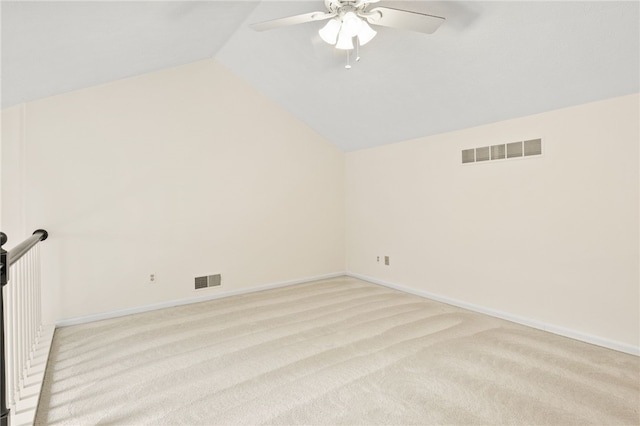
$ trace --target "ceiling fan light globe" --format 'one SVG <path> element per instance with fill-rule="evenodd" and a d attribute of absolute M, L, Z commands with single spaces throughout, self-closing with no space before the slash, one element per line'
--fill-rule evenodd
<path fill-rule="evenodd" d="M 319 34 L 323 41 L 331 45 L 335 45 L 336 43 L 341 26 L 341 22 L 335 18 L 328 21 L 326 25 L 318 31 Z"/>
<path fill-rule="evenodd" d="M 366 44 L 370 41 L 376 36 L 377 32 L 370 27 L 367 23 L 363 21 L 362 24 L 361 28 L 357 36 L 358 38 L 359 44 L 362 46 Z"/>
<path fill-rule="evenodd" d="M 346 32 L 349 36 L 353 37 L 357 35 L 361 28 L 363 23 L 362 19 L 357 16 L 354 12 L 347 12 L 342 18 L 342 31 Z"/>
<path fill-rule="evenodd" d="M 345 50 L 350 50 L 354 49 L 353 40 L 352 41 L 352 36 L 348 35 L 344 30 L 341 30 L 338 37 L 337 43 L 335 47 L 338 49 Z"/>

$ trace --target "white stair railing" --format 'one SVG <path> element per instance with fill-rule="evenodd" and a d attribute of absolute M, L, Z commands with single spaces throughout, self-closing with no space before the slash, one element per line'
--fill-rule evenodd
<path fill-rule="evenodd" d="M 41 288 L 40 253 L 39 242 L 44 240 L 49 236 L 45 230 L 36 230 L 33 235 L 8 252 L 4 251 L 1 247 L 7 240 L 6 235 L 2 233 L 0 248 L 2 275 L 2 294 L 0 307 L 2 311 L 0 317 L 2 334 L 0 340 L 3 360 L 0 364 L 1 371 L 0 378 L 2 388 L 0 426 L 17 426 L 23 424 L 33 424 L 46 364 L 46 355 L 43 361 L 43 345 L 47 356 L 53 334 L 53 327 L 46 327 L 42 321 Z"/>

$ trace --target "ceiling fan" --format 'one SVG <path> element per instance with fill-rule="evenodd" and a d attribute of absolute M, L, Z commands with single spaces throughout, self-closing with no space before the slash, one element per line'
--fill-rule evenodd
<path fill-rule="evenodd" d="M 285 26 L 295 25 L 315 21 L 329 20 L 318 32 L 321 38 L 327 43 L 347 52 L 347 68 L 351 68 L 349 61 L 349 51 L 364 45 L 373 39 L 377 33 L 368 24 L 409 30 L 429 34 L 435 32 L 446 18 L 411 11 L 384 7 L 369 7 L 381 0 L 324 0 L 327 11 L 323 12 L 312 12 L 251 24 L 252 28 L 257 31 L 263 31 Z"/>

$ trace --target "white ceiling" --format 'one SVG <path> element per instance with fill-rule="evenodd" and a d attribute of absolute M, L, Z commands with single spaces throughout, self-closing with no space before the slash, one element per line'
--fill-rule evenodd
<path fill-rule="evenodd" d="M 464 128 L 640 91 L 640 2 L 576 2 L 385 1 L 380 4 L 446 17 L 446 22 L 433 36 L 376 26 L 379 35 L 360 51 L 361 61 L 347 71 L 344 66 L 347 56 L 322 42 L 316 33 L 323 23 L 311 23 L 264 32 L 253 32 L 247 24 L 306 12 L 324 10 L 323 1 L 176 1 L 172 2 L 88 1 L 26 1 L 2 2 L 2 107 L 148 72 L 213 57 L 346 152 Z"/>

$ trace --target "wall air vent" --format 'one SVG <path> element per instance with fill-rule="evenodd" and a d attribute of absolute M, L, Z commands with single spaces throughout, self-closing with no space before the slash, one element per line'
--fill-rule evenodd
<path fill-rule="evenodd" d="M 480 148 L 476 148 L 475 152 L 476 156 L 476 162 L 484 161 L 488 161 L 490 158 L 490 148 L 488 147 L 484 147 Z"/>
<path fill-rule="evenodd" d="M 540 155 L 542 154 L 542 139 L 533 139 L 524 141 L 474 148 L 462 150 L 462 164 L 465 164 L 508 159 Z"/>
<path fill-rule="evenodd" d="M 505 145 L 493 145 L 495 146 L 491 146 L 491 160 L 502 159 L 504 159 L 506 150 L 505 149 Z"/>
<path fill-rule="evenodd" d="M 512 158 L 521 157 L 522 155 L 522 142 L 513 142 L 515 143 L 511 143 L 507 144 L 507 158 Z"/>
<path fill-rule="evenodd" d="M 539 155 L 543 154 L 542 153 L 542 143 L 541 139 L 534 139 L 536 140 L 532 140 L 524 141 L 523 146 L 524 144 L 524 156 Z"/>
<path fill-rule="evenodd" d="M 195 278 L 195 288 L 196 290 L 210 287 L 219 286 L 221 285 L 221 274 L 217 274 L 213 275 L 198 277 Z"/>

